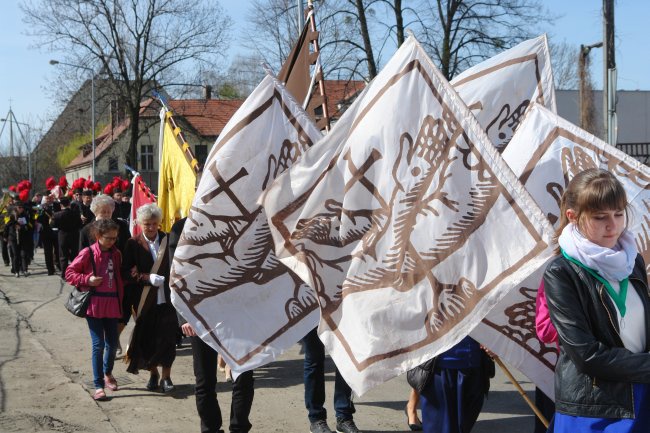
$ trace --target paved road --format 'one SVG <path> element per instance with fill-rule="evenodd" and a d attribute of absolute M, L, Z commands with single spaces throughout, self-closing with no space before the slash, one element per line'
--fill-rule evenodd
<path fill-rule="evenodd" d="M 90 360 L 90 339 L 85 321 L 71 316 L 61 304 L 71 288 L 55 276 L 47 276 L 43 263 L 42 250 L 38 250 L 28 278 L 10 276 L 9 268 L 0 264 L 0 432 L 113 432 L 126 433 L 199 432 L 199 426 L 193 398 L 193 380 L 190 349 L 187 345 L 179 350 L 172 374 L 177 390 L 170 396 L 145 391 L 146 375 L 133 376 L 127 373 L 123 363 L 117 362 L 114 373 L 121 385 L 120 391 L 109 393 L 111 401 L 96 403 L 91 399 L 92 379 Z M 254 432 L 308 432 L 308 426 L 303 401 L 301 356 L 297 344 L 277 361 L 256 371 L 256 391 L 251 418 Z M 407 432 L 403 410 L 409 389 L 403 377 L 398 377 L 372 390 L 362 397 L 355 399 L 357 423 L 364 433 Z M 502 373 L 498 370 L 488 399 L 473 433 L 533 432 L 533 418 L 531 411 Z M 219 378 L 218 397 L 226 420 L 230 405 L 229 384 Z M 333 365 L 330 361 L 327 379 L 327 408 L 332 420 Z M 531 398 L 533 386 L 514 371 Z M 129 326 L 121 339 L 125 347 L 131 330 Z"/>

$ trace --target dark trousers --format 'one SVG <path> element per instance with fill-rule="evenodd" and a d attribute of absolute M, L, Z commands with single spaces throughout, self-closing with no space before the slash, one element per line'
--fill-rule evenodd
<path fill-rule="evenodd" d="M 58 251 L 55 252 L 56 245 L 55 241 L 54 234 L 41 232 L 41 242 L 43 247 L 44 253 L 45 262 L 48 274 L 55 274 L 55 264 L 54 260 L 56 256 L 58 261 Z"/>
<path fill-rule="evenodd" d="M 304 364 L 304 376 L 305 404 L 308 411 L 308 417 L 311 422 L 326 419 L 327 413 L 324 407 L 325 397 L 325 351 L 324 346 L 318 336 L 316 327 L 306 335 L 302 340 L 305 353 Z M 334 406 L 337 419 L 345 420 L 352 419 L 355 412 L 354 405 L 351 398 L 351 389 L 340 374 L 337 368 L 335 374 Z"/>
<path fill-rule="evenodd" d="M 196 383 L 195 392 L 197 410 L 201 421 L 201 433 L 216 433 L 221 431 L 222 417 L 216 394 L 217 372 L 217 352 L 198 337 L 192 337 L 191 342 L 193 357 L 193 366 Z M 245 433 L 250 431 L 252 427 L 249 421 L 249 415 L 251 410 L 254 394 L 254 385 L 253 370 L 241 374 L 233 384 L 230 414 L 230 425 L 229 432 L 234 433 Z"/>
<path fill-rule="evenodd" d="M 62 276 L 65 280 L 65 274 L 68 264 L 74 260 L 78 253 L 79 233 L 65 232 L 59 230 L 58 236 L 59 246 L 59 258 Z"/>
<path fill-rule="evenodd" d="M 421 394 L 421 403 L 423 431 L 427 433 L 469 433 L 477 420 L 484 402 L 484 381 L 481 368 L 466 368 L 462 369 L 444 368 L 435 368 L 433 377 L 431 378 Z"/>
<path fill-rule="evenodd" d="M 24 246 L 15 242 L 9 242 L 9 253 L 11 264 L 11 272 L 14 274 L 21 272 L 26 273 L 29 260 L 29 253 Z"/>
<path fill-rule="evenodd" d="M 5 241 L 1 236 L 0 238 L 0 242 L 2 258 L 5 265 L 9 265 L 10 264 L 10 260 L 8 248 L 8 241 Z"/>

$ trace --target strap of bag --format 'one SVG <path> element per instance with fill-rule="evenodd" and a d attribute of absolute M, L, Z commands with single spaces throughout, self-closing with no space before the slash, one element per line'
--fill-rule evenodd
<path fill-rule="evenodd" d="M 88 248 L 90 255 L 92 268 L 93 270 L 93 275 L 95 276 L 97 275 L 94 254 L 91 247 L 90 246 L 86 248 Z"/>
<path fill-rule="evenodd" d="M 165 236 L 159 247 L 159 253 L 150 271 L 150 273 L 156 274 L 161 266 L 164 256 L 168 253 L 167 246 L 168 236 Z M 148 296 L 151 289 L 151 285 L 146 285 L 143 290 L 137 310 L 134 316 L 136 320 L 139 317 L 143 309 L 146 300 Z"/>

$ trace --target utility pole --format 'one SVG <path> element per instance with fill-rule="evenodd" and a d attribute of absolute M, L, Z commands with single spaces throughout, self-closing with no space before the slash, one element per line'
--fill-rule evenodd
<path fill-rule="evenodd" d="M 602 42 L 598 42 L 590 45 L 581 45 L 580 48 L 578 67 L 579 67 L 579 114 L 580 122 L 579 126 L 583 129 L 597 136 L 594 122 L 594 112 L 592 86 L 590 72 L 590 67 L 589 54 L 591 49 L 604 46 Z"/>
<path fill-rule="evenodd" d="M 603 64 L 604 68 L 603 85 L 603 106 L 604 128 L 604 139 L 610 144 L 616 146 L 617 125 L 616 112 L 616 83 L 617 79 L 615 58 L 614 27 L 614 0 L 603 0 L 603 40 L 604 44 L 603 51 Z"/>

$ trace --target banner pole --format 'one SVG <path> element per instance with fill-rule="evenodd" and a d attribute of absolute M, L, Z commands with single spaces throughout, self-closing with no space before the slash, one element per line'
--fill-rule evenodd
<path fill-rule="evenodd" d="M 533 402 L 532 402 L 518 382 L 513 376 L 508 369 L 503 363 L 498 356 L 494 356 L 493 360 L 497 363 L 504 373 L 517 389 L 519 393 L 543 424 L 545 428 L 549 428 L 549 422 Z"/>

